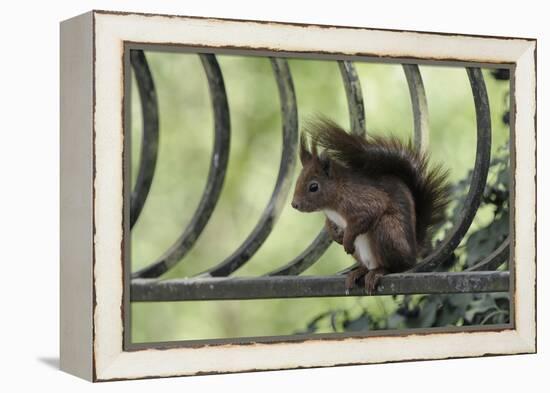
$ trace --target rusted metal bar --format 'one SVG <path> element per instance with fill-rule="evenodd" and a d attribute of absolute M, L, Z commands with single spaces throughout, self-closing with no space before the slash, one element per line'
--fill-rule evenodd
<path fill-rule="evenodd" d="M 216 277 L 229 275 L 246 263 L 260 247 L 270 234 L 282 210 L 291 186 L 292 176 L 294 172 L 297 152 L 298 138 L 298 119 L 296 99 L 291 75 L 286 59 L 270 58 L 279 91 L 281 110 L 283 121 L 283 148 L 277 180 L 273 193 L 258 223 L 244 242 L 228 257 L 216 266 L 198 275 Z"/>
<path fill-rule="evenodd" d="M 288 298 L 315 297 L 367 296 L 364 288 L 357 287 L 347 292 L 345 288 L 345 276 L 280 276 L 278 277 L 262 277 L 202 278 L 178 279 L 162 281 L 142 279 L 133 280 L 131 286 L 131 300 L 135 302 L 208 300 Z M 431 273 L 397 274 L 384 276 L 381 280 L 375 295 L 414 294 L 491 292 L 503 292 L 509 290 L 509 272 L 462 272 L 460 273 Z"/>
<path fill-rule="evenodd" d="M 130 228 L 133 227 L 140 215 L 148 195 L 152 182 L 155 170 L 158 155 L 159 123 L 158 104 L 154 81 L 147 62 L 144 52 L 141 50 L 130 50 L 130 63 L 134 72 L 138 89 L 141 104 L 142 120 L 142 131 L 140 161 L 136 182 L 131 194 L 130 209 Z"/>
<path fill-rule="evenodd" d="M 214 55 L 210 54 L 201 54 L 200 58 L 208 81 L 211 101 L 214 114 L 214 145 L 211 157 L 209 172 L 205 188 L 198 206 L 190 221 L 174 244 L 157 260 L 150 265 L 134 273 L 133 277 L 149 278 L 158 277 L 176 265 L 189 251 L 193 246 L 205 227 L 218 201 L 225 177 L 228 162 L 230 142 L 230 123 L 229 110 L 222 72 Z"/>
<path fill-rule="evenodd" d="M 463 207 L 458 216 L 452 229 L 443 242 L 439 245 L 435 251 L 409 271 L 414 272 L 420 272 L 433 271 L 442 263 L 450 258 L 454 250 L 458 245 L 468 230 L 476 214 L 481 201 L 486 183 L 490 163 L 491 149 L 491 123 L 489 102 L 485 84 L 481 70 L 478 68 L 466 68 L 470 83 L 475 105 L 477 128 L 477 140 L 476 157 L 469 192 L 463 204 Z"/>
<path fill-rule="evenodd" d="M 350 122 L 351 132 L 358 135 L 366 136 L 365 115 L 364 103 L 360 81 L 352 61 L 339 61 L 338 63 L 344 87 L 346 93 Z M 280 268 L 268 273 L 268 276 L 291 275 L 298 275 L 310 267 L 321 257 L 331 244 L 333 242 L 324 227 L 306 249 L 291 261 Z"/>

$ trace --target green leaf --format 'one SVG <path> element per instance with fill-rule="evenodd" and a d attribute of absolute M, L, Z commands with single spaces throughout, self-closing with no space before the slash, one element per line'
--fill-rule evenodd
<path fill-rule="evenodd" d="M 368 331 L 370 326 L 369 322 L 369 318 L 367 314 L 365 313 L 356 319 L 347 322 L 343 324 L 345 332 L 346 331 L 353 332 L 364 331 Z"/>

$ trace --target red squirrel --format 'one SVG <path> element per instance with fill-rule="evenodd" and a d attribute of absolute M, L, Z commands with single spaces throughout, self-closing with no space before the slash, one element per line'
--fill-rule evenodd
<path fill-rule="evenodd" d="M 370 294 L 374 293 L 381 277 L 386 274 L 402 272 L 414 266 L 419 255 L 428 243 L 433 227 L 444 219 L 445 209 L 449 203 L 450 191 L 447 172 L 440 166 L 428 166 L 428 155 L 415 149 L 411 142 L 403 143 L 394 137 L 363 137 L 350 134 L 328 119 L 317 119 L 301 133 L 299 155 L 303 167 L 296 184 L 292 207 L 302 212 L 322 211 L 326 216 L 325 225 L 331 237 L 359 262 L 359 267 L 347 274 L 345 284 L 347 292 L 363 277 L 365 290 Z"/>

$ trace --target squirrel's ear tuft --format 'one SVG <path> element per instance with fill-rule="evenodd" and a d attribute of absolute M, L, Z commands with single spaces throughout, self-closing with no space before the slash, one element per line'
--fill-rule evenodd
<path fill-rule="evenodd" d="M 302 165 L 304 166 L 311 161 L 312 157 L 311 153 L 308 149 L 308 145 L 305 132 L 304 134 L 303 132 L 300 137 L 300 147 L 299 154 Z"/>
<path fill-rule="evenodd" d="M 331 168 L 331 164 L 330 159 L 326 151 L 323 151 L 319 156 L 319 162 L 321 166 L 321 168 L 325 175 L 328 177 L 330 176 Z"/>

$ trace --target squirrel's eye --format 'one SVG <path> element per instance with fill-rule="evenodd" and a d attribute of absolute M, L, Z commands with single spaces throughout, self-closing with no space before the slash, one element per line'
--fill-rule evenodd
<path fill-rule="evenodd" d="M 309 191 L 312 192 L 317 192 L 319 189 L 319 184 L 316 182 L 311 182 L 309 185 Z"/>

